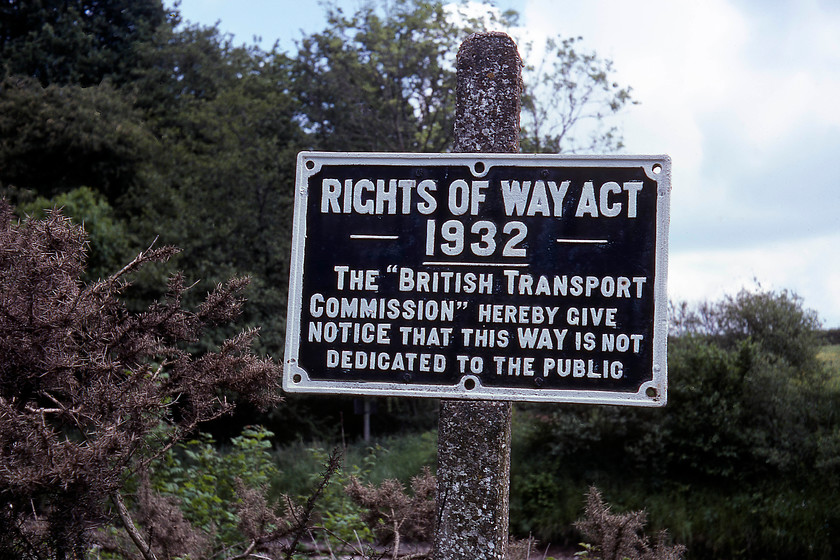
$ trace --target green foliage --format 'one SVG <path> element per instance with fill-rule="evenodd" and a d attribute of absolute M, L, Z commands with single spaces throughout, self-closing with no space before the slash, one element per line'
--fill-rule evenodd
<path fill-rule="evenodd" d="M 351 473 L 362 473 L 364 482 L 379 484 L 388 479 L 396 479 L 405 484 L 409 484 L 412 477 L 419 475 L 425 467 L 432 467 L 436 466 L 437 444 L 437 431 L 430 431 L 419 433 L 403 433 L 377 439 L 377 443 L 373 445 L 362 441 L 358 441 L 347 446 L 343 461 Z M 274 453 L 274 461 L 279 471 L 271 486 L 275 497 L 284 494 L 299 496 L 311 490 L 310 476 L 320 468 L 319 458 L 323 459 L 325 443 L 320 442 L 306 443 L 299 441 L 280 446 Z M 320 450 L 317 454 L 313 449 Z"/>
<path fill-rule="evenodd" d="M 836 345 L 840 344 L 840 328 L 832 328 L 832 329 L 823 330 L 824 340 L 825 343 L 831 345 Z"/>
<path fill-rule="evenodd" d="M 144 109 L 152 120 L 176 118 L 183 107 L 195 101 L 213 99 L 228 86 L 236 83 L 243 65 L 253 66 L 250 55 L 263 56 L 259 52 L 233 47 L 230 37 L 225 36 L 215 27 L 204 27 L 196 25 L 180 26 L 180 21 L 176 18 L 159 27 L 153 38 L 138 47 L 140 63 L 133 73 L 132 80 L 126 87 L 137 99 L 137 104 Z"/>
<path fill-rule="evenodd" d="M 828 497 L 840 492 L 840 444 L 838 422 L 840 391 L 817 356 L 820 326 L 813 313 L 802 308 L 800 299 L 787 292 L 748 292 L 677 315 L 678 334 L 669 341 L 669 404 L 664 410 L 569 406 L 560 409 L 528 404 L 519 408 L 520 444 L 513 448 L 511 518 L 514 528 L 533 528 L 544 541 L 571 537 L 566 530 L 582 484 L 595 484 L 621 507 L 648 510 L 654 529 L 668 527 L 695 557 L 748 557 L 783 558 L 801 555 L 826 559 L 838 550 L 837 510 Z"/>
<path fill-rule="evenodd" d="M 774 359 L 781 360 L 801 370 L 803 375 L 811 375 L 819 372 L 820 368 L 815 361 L 817 348 L 822 339 L 819 317 L 815 311 L 804 309 L 801 297 L 786 290 L 777 291 L 763 290 L 758 284 L 753 290 L 743 289 L 733 296 L 729 295 L 717 302 L 707 302 L 692 310 L 684 304 L 674 308 L 673 331 L 677 334 L 695 334 L 709 337 L 722 347 L 730 348 L 746 339 L 761 344 L 761 349 Z"/>
<path fill-rule="evenodd" d="M 406 433 L 377 439 L 375 461 L 368 461 L 369 469 L 365 480 L 376 485 L 388 479 L 395 479 L 405 484 L 409 484 L 411 479 L 422 472 L 423 467 L 435 467 L 437 458 L 437 431 L 429 431 L 421 433 Z M 364 464 L 370 454 L 369 449 L 362 441 L 349 448 L 347 453 L 348 461 L 353 464 Z"/>
<path fill-rule="evenodd" d="M 240 521 L 236 511 L 241 498 L 237 489 L 241 487 L 264 490 L 276 473 L 276 468 L 272 460 L 270 439 L 273 434 L 261 427 L 248 427 L 238 437 L 232 438 L 230 449 L 219 449 L 211 436 L 200 433 L 198 438 L 177 445 L 152 466 L 151 487 L 162 494 L 178 498 L 186 519 L 194 526 L 215 537 L 220 545 L 231 546 L 240 544 L 242 537 L 238 527 Z"/>
<path fill-rule="evenodd" d="M 743 342 L 731 350 L 723 350 L 709 342 L 685 339 L 673 344 L 671 374 L 675 380 L 686 379 L 687 383 L 673 384 L 671 405 L 682 409 L 682 414 L 668 414 L 664 429 L 674 456 L 671 467 L 675 472 L 720 478 L 727 481 L 754 480 L 766 476 L 783 473 L 795 474 L 800 469 L 812 464 L 817 452 L 819 434 L 827 427 L 825 414 L 831 400 L 831 393 L 825 391 L 825 378 L 820 372 L 808 374 L 808 380 L 801 380 L 804 372 L 770 354 L 764 353 L 760 343 Z"/>
<path fill-rule="evenodd" d="M 38 218 L 44 218 L 48 209 L 60 208 L 65 216 L 69 217 L 76 223 L 84 227 L 88 242 L 86 253 L 86 268 L 83 280 L 90 281 L 106 277 L 112 271 L 119 268 L 121 264 L 129 260 L 130 251 L 126 224 L 117 218 L 112 208 L 104 198 L 95 191 L 87 187 L 81 187 L 49 199 L 40 196 L 32 202 L 18 207 L 18 212 Z"/>
<path fill-rule="evenodd" d="M 283 407 L 275 409 L 262 422 L 277 433 L 276 443 L 283 445 L 296 441 L 341 441 L 343 432 L 351 440 L 363 435 L 363 417 L 356 405 L 357 400 L 349 397 L 337 397 L 326 399 L 322 396 L 287 395 Z M 370 418 L 371 432 L 379 441 L 386 437 L 385 447 L 390 447 L 390 436 L 407 436 L 413 433 L 436 430 L 439 402 L 435 399 L 398 397 L 370 398 L 373 411 Z M 356 446 L 351 443 L 347 452 L 352 454 Z"/>
<path fill-rule="evenodd" d="M 0 91 L 0 187 L 18 203 L 89 187 L 113 208 L 115 221 L 126 223 L 126 244 L 136 251 L 146 248 L 153 238 L 184 248 L 176 263 L 189 277 L 201 280 L 200 293 L 233 274 L 251 277 L 245 324 L 263 327 L 258 350 L 278 356 L 283 353 L 288 274 L 294 155 L 301 149 L 444 151 L 451 145 L 454 112 L 455 54 L 462 38 L 489 25 L 515 26 L 515 12 L 469 18 L 441 1 L 399 0 L 365 5 L 351 14 L 327 6 L 328 27 L 303 39 L 295 56 L 251 46 L 237 46 L 216 27 L 182 24 L 177 9 L 166 12 L 158 0 L 92 2 L 87 0 L 55 1 L 5 5 L 0 47 L 7 74 Z M 576 76 L 582 88 L 607 77 L 611 69 L 596 57 L 574 55 L 577 44 L 566 42 L 561 56 L 587 63 L 588 74 Z M 160 279 L 150 272 L 136 282 L 131 298 L 140 299 L 161 296 Z M 533 92 L 528 106 L 540 107 L 540 96 Z M 548 77 L 536 70 L 528 74 L 543 82 Z M 575 112 L 563 126 L 572 126 L 581 113 Z M 568 89 L 570 79 L 554 84 Z"/>
<path fill-rule="evenodd" d="M 135 190 L 123 203 L 123 212 L 135 217 L 131 226 L 145 237 L 160 235 L 163 242 L 179 242 L 184 250 L 179 264 L 210 287 L 234 271 L 252 277 L 249 297 L 254 303 L 244 317 L 246 324 L 263 327 L 259 350 L 276 355 L 282 354 L 293 194 L 293 160 L 303 141 L 290 96 L 286 91 L 285 56 L 274 53 L 266 53 L 256 48 L 236 47 L 215 28 L 188 27 L 178 31 L 171 27 L 162 27 L 153 41 L 144 45 L 141 64 L 130 87 L 147 116 L 147 124 L 159 140 L 162 149 L 155 163 L 158 180 Z"/>
<path fill-rule="evenodd" d="M 43 87 L 33 79 L 13 77 L 0 82 L 0 167 L 0 186 L 31 190 L 47 198 L 85 185 L 103 195 L 113 204 L 119 197 L 146 180 L 147 165 L 156 153 L 156 143 L 137 112 L 120 92 L 107 83 L 89 87 L 75 85 Z"/>
<path fill-rule="evenodd" d="M 425 2 L 417 0 L 396 0 L 384 3 L 383 14 L 370 3 L 348 18 L 339 8 L 329 7 L 327 29 L 302 39 L 293 69 L 293 89 L 299 101 L 305 128 L 320 149 L 330 150 L 442 152 L 453 140 L 455 77 L 453 65 L 447 64 L 464 32 L 447 18 L 442 2 Z"/>
<path fill-rule="evenodd" d="M 455 55 L 461 42 L 473 32 L 502 28 L 516 34 L 517 13 L 489 10 L 477 17 L 462 9 L 464 4 L 417 0 L 391 0 L 377 5 L 367 4 L 349 17 L 340 8 L 328 7 L 328 28 L 303 39 L 292 68 L 292 89 L 298 101 L 303 125 L 318 148 L 328 150 L 427 152 L 445 151 L 452 145 L 455 97 Z M 612 79 L 612 62 L 580 50 L 579 39 L 557 38 L 546 41 L 541 61 L 529 61 L 530 54 L 537 50 L 531 42 L 520 41 L 525 56 L 522 145 L 523 151 L 613 151 L 622 146 L 617 127 L 601 126 L 603 120 L 632 102 L 629 88 L 620 86 Z"/>
<path fill-rule="evenodd" d="M 829 382 L 834 389 L 840 389 L 840 344 L 835 344 L 831 345 L 826 345 L 822 346 L 817 354 L 817 358 L 824 364 L 828 371 L 831 380 Z"/>
<path fill-rule="evenodd" d="M 335 550 L 341 549 L 350 550 L 346 543 L 357 545 L 356 534 L 364 543 L 373 540 L 376 525 L 369 524 L 367 509 L 352 500 L 345 491 L 354 478 L 365 484 L 380 485 L 389 480 L 394 484 L 409 485 L 436 461 L 436 432 L 426 432 L 421 434 L 405 434 L 384 438 L 373 446 L 360 441 L 348 446 L 342 460 L 342 469 L 334 474 L 317 505 L 316 522 L 324 531 L 316 532 L 316 539 L 327 539 Z M 276 449 L 274 458 L 279 470 L 272 486 L 272 496 L 295 495 L 301 499 L 310 492 L 319 479 L 317 474 L 327 459 L 327 454 L 322 444 L 307 444 L 295 442 Z"/>
<path fill-rule="evenodd" d="M 351 477 L 361 478 L 367 480 L 367 476 L 376 460 L 376 448 L 371 448 L 361 465 L 354 464 L 346 465 L 334 474 L 326 486 L 317 506 L 321 526 L 333 546 L 341 546 L 347 543 L 355 543 L 357 538 L 366 541 L 373 537 L 373 533 L 363 520 L 363 509 L 350 498 L 344 490 L 350 482 Z M 312 447 L 308 451 L 312 458 L 319 464 L 323 464 L 327 462 L 329 454 L 322 448 Z M 309 475 L 310 486 L 316 486 L 320 481 L 320 474 L 317 470 Z"/>
<path fill-rule="evenodd" d="M 166 20 L 164 8 L 161 0 L 40 0 L 3 2 L 0 7 L 0 59 L 3 63 L 0 72 L 32 76 L 45 86 L 49 84 L 92 86 L 98 85 L 106 78 L 119 81 L 125 80 L 136 62 L 136 46 L 149 39 L 156 28 Z"/>

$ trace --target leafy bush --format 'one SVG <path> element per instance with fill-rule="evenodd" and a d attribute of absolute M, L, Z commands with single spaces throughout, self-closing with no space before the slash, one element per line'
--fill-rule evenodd
<path fill-rule="evenodd" d="M 46 216 L 46 208 L 61 208 L 63 213 L 84 227 L 88 242 L 86 268 L 83 279 L 94 281 L 108 276 L 112 271 L 120 268 L 121 264 L 130 259 L 129 236 L 125 223 L 116 218 L 114 211 L 102 195 L 88 187 L 80 187 L 48 199 L 40 196 L 32 202 L 18 207 L 18 212 L 40 219 Z"/>
<path fill-rule="evenodd" d="M 363 509 L 348 496 L 345 489 L 353 478 L 361 478 L 365 479 L 376 459 L 375 449 L 371 449 L 369 453 L 361 465 L 346 464 L 335 473 L 324 488 L 321 498 L 318 503 L 316 520 L 320 521 L 320 525 L 326 537 L 332 545 L 340 547 L 356 543 L 357 540 L 370 541 L 373 537 L 373 533 L 364 521 L 363 516 Z M 327 461 L 329 454 L 322 448 L 310 448 L 309 452 L 316 462 L 323 463 Z M 316 471 L 309 475 L 309 481 L 311 485 L 318 484 L 322 476 Z"/>
<path fill-rule="evenodd" d="M 180 444 L 151 466 L 152 475 L 151 482 L 152 488 L 163 495 L 177 498 L 187 520 L 195 527 L 214 537 L 222 545 L 229 547 L 240 544 L 238 505 L 242 502 L 241 487 L 263 491 L 277 471 L 269 451 L 271 446 L 269 439 L 273 434 L 261 427 L 245 428 L 242 434 L 231 441 L 231 448 L 221 451 L 211 436 L 200 433 L 198 438 Z"/>
<path fill-rule="evenodd" d="M 364 442 L 359 442 L 348 447 L 347 454 L 347 461 L 352 464 L 366 464 L 369 470 L 366 474 L 367 481 L 377 484 L 389 479 L 395 479 L 405 484 L 409 484 L 412 478 L 422 473 L 424 467 L 435 468 L 437 457 L 437 431 L 428 431 L 420 433 L 407 433 L 380 438 L 375 445 L 375 461 L 370 461 L 371 446 Z"/>
<path fill-rule="evenodd" d="M 669 404 L 663 410 L 605 407 L 521 405 L 518 410 L 519 439 L 513 439 L 511 523 L 520 534 L 532 528 L 542 540 L 567 542 L 581 486 L 595 484 L 621 508 L 648 510 L 654 529 L 668 527 L 695 557 L 831 558 L 840 550 L 840 514 L 830 498 L 840 491 L 840 390 L 817 353 L 822 346 L 817 315 L 802 308 L 800 299 L 785 291 L 742 292 L 717 303 L 677 310 L 674 335 L 669 342 Z"/>
<path fill-rule="evenodd" d="M 424 432 L 419 434 L 411 433 L 386 437 L 373 445 L 360 441 L 347 446 L 341 460 L 341 468 L 335 472 L 316 506 L 315 521 L 324 530 L 314 532 L 318 541 L 327 543 L 337 551 L 359 552 L 358 542 L 373 543 L 375 532 L 381 529 L 371 516 L 371 505 L 347 495 L 346 489 L 356 484 L 369 488 L 378 487 L 377 492 L 385 488 L 393 491 L 397 486 L 417 484 L 418 476 L 424 480 L 433 480 L 429 466 L 436 462 L 436 432 Z M 318 482 L 317 472 L 328 456 L 323 442 L 307 444 L 296 441 L 274 451 L 274 461 L 278 468 L 272 483 L 271 494 L 276 497 L 285 494 L 301 497 L 311 491 L 312 486 Z M 390 492 L 389 496 L 394 497 L 394 504 L 400 502 L 398 492 Z M 410 530 L 402 530 L 403 537 L 417 536 Z"/>

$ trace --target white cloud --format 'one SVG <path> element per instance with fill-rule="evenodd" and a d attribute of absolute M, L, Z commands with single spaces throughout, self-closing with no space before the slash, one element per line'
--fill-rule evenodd
<path fill-rule="evenodd" d="M 833 326 L 840 326 L 840 164 L 840 103 L 836 101 L 840 78 L 840 4 L 810 0 L 795 3 L 721 0 L 651 0 L 634 3 L 616 0 L 528 0 L 522 17 L 530 36 L 554 35 L 583 36 L 583 46 L 613 60 L 619 83 L 631 85 L 640 104 L 631 108 L 621 117 L 628 153 L 668 153 L 673 159 L 670 288 L 675 298 L 712 299 L 758 280 L 764 285 L 795 290 Z"/>
<path fill-rule="evenodd" d="M 675 197 L 692 206 L 710 197 L 723 200 L 719 185 L 699 181 L 704 152 L 701 118 L 704 113 L 714 113 L 726 100 L 731 77 L 739 72 L 732 55 L 743 45 L 747 32 L 743 19 L 722 0 L 710 0 L 703 2 L 677 2 L 670 0 L 658 0 L 640 3 L 599 1 L 581 2 L 530 0 L 526 6 L 524 19 L 530 35 L 548 35 L 560 33 L 566 36 L 582 35 L 584 48 L 591 49 L 614 61 L 618 80 L 633 87 L 634 97 L 642 103 L 630 109 L 622 120 L 628 151 L 639 153 L 669 153 L 674 161 Z"/>
<path fill-rule="evenodd" d="M 685 251 L 671 255 L 669 266 L 669 297 L 675 300 L 693 302 L 718 299 L 725 294 L 733 294 L 742 288 L 753 286 L 756 279 L 766 289 L 791 289 L 803 298 L 807 307 L 814 307 L 829 326 L 840 326 L 840 259 L 836 258 L 840 241 L 840 233 L 801 241 L 770 244 L 760 247 L 732 250 L 709 250 Z"/>
<path fill-rule="evenodd" d="M 471 19 L 482 19 L 487 29 L 491 31 L 496 30 L 502 30 L 502 28 L 497 24 L 503 11 L 497 7 L 488 5 L 478 0 L 471 0 L 465 3 L 459 2 L 453 2 L 443 5 L 448 17 L 447 19 L 452 18 L 456 21 L 462 21 L 458 18 Z"/>

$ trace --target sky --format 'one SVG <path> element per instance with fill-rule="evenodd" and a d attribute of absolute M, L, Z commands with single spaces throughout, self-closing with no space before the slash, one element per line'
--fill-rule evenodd
<path fill-rule="evenodd" d="M 624 110 L 612 122 L 622 128 L 626 154 L 668 154 L 672 160 L 672 181 L 668 284 L 669 298 L 679 301 L 717 300 L 742 288 L 787 289 L 802 297 L 806 308 L 817 310 L 826 328 L 840 328 L 840 58 L 840 3 L 836 0 L 639 0 L 498 0 L 498 8 L 518 10 L 525 35 L 539 43 L 544 36 L 582 37 L 581 47 L 613 61 L 615 80 L 631 87 L 638 104 Z M 294 53 L 295 41 L 326 26 L 322 3 L 309 0 L 182 0 L 180 8 L 183 19 L 208 26 L 218 22 L 220 30 L 233 34 L 236 42 L 249 42 L 258 35 L 266 48 L 278 41 L 282 50 Z M 339 0 L 334 3 L 350 13 L 363 2 L 359 0 Z"/>

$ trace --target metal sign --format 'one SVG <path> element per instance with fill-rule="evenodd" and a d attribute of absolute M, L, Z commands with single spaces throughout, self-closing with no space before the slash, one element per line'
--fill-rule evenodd
<path fill-rule="evenodd" d="M 286 348 L 283 387 L 289 392 L 590 403 L 660 406 L 666 402 L 667 248 L 671 160 L 666 156 L 624 156 L 602 157 L 512 154 L 400 154 L 302 152 L 298 157 Z"/>

